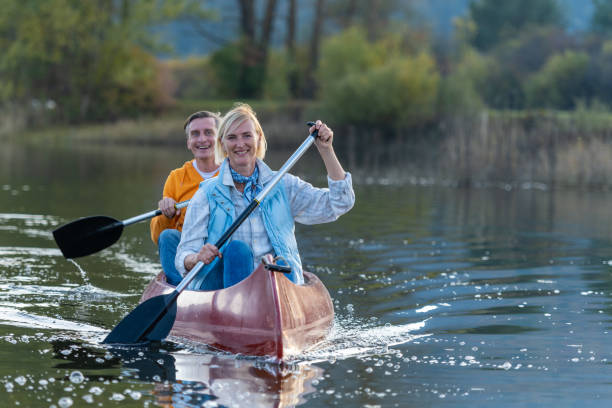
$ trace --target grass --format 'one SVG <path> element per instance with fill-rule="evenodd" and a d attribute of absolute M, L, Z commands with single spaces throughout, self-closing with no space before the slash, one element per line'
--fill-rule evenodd
<path fill-rule="evenodd" d="M 38 141 L 43 140 L 61 144 L 74 142 L 104 144 L 121 144 L 178 145 L 184 143 L 183 123 L 186 118 L 190 113 L 201 110 L 205 110 L 224 113 L 233 107 L 236 101 L 224 100 L 182 100 L 161 116 L 145 116 L 135 119 L 124 119 L 114 122 L 73 126 L 64 125 L 43 127 L 17 132 L 5 132 L 15 138 L 32 141 Z M 304 136 L 305 122 L 301 117 L 305 109 L 306 103 L 297 101 L 289 103 L 266 101 L 241 101 L 250 104 L 257 114 L 268 139 L 283 144 L 293 144 Z"/>
<path fill-rule="evenodd" d="M 464 186 L 480 182 L 541 182 L 553 187 L 565 187 L 608 188 L 612 186 L 612 115 L 604 112 L 576 112 L 501 112 L 483 113 L 479 117 L 457 118 L 447 123 L 447 130 L 440 148 L 440 172 L 447 174 L 455 174 Z"/>

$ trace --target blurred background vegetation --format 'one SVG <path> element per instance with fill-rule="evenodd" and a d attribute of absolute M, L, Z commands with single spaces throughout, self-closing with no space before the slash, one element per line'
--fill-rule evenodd
<path fill-rule="evenodd" d="M 468 183 L 473 181 L 476 165 L 479 174 L 497 178 L 518 177 L 529 167 L 532 177 L 542 167 L 550 180 L 570 177 L 558 169 L 572 164 L 558 161 L 569 151 L 601 150 L 612 133 L 612 0 L 228 0 L 224 1 L 168 0 L 0 0 L 0 135 L 9 135 L 24 130 L 88 124 L 115 124 L 119 138 L 140 133 L 145 122 L 164 138 L 171 130 L 167 117 L 181 117 L 199 109 L 226 110 L 236 101 L 249 101 L 262 116 L 275 119 L 277 126 L 319 116 L 358 140 L 375 135 L 375 140 L 425 140 L 439 152 L 440 165 L 458 169 Z M 601 164 L 597 183 L 608 184 L 607 165 Z M 539 163 L 525 162 L 524 156 Z"/>

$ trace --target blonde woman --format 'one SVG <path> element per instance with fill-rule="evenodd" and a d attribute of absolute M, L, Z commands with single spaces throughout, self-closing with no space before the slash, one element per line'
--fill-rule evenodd
<path fill-rule="evenodd" d="M 201 260 L 206 266 L 196 279 L 189 284 L 190 289 L 213 290 L 232 286 L 248 276 L 255 268 L 264 254 L 271 254 L 283 260 L 292 270 L 288 276 L 294 283 L 303 284 L 302 265 L 294 232 L 294 221 L 304 224 L 316 224 L 334 221 L 353 207 L 355 198 L 350 173 L 345 172 L 335 154 L 332 143 L 334 134 L 326 124 L 318 121 L 309 131 L 319 130 L 315 144 L 327 170 L 329 188 L 317 188 L 295 176 L 287 173 L 222 248 L 216 248 L 213 243 L 217 241 L 234 220 L 273 177 L 274 173 L 263 161 L 267 147 L 265 135 L 253 110 L 247 104 L 239 104 L 224 116 L 220 125 L 215 147 L 218 160 L 222 160 L 218 177 L 203 182 L 191 201 L 186 214 L 183 230 L 175 261 L 176 268 L 183 276 Z"/>

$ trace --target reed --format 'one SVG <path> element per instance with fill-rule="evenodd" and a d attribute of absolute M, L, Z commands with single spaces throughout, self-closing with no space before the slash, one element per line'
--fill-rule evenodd
<path fill-rule="evenodd" d="M 439 176 L 454 174 L 460 185 L 472 185 L 476 183 L 489 182 L 519 183 L 526 182 L 544 183 L 551 187 L 575 186 L 591 188 L 612 188 L 612 163 L 609 159 L 612 154 L 612 116 L 607 114 L 575 112 L 571 114 L 546 112 L 534 113 L 498 113 L 483 112 L 479 116 L 454 118 L 447 121 L 440 148 L 439 161 Z"/>

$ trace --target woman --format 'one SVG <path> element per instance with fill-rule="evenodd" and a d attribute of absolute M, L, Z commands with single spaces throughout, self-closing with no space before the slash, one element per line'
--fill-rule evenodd
<path fill-rule="evenodd" d="M 286 174 L 282 179 L 235 232 L 228 243 L 220 251 L 214 245 L 235 219 L 273 177 L 274 173 L 263 161 L 267 146 L 263 130 L 255 114 L 248 105 L 240 104 L 225 115 L 221 122 L 215 147 L 217 156 L 222 160 L 218 177 L 203 182 L 189 204 L 175 261 L 176 268 L 183 276 L 200 261 L 207 265 L 188 287 L 192 289 L 212 290 L 231 286 L 247 277 L 259 263 L 262 256 L 270 253 L 282 260 L 291 267 L 292 271 L 288 276 L 295 284 L 303 284 L 302 266 L 294 233 L 294 220 L 307 225 L 333 221 L 351 209 L 355 199 L 350 173 L 345 172 L 337 159 L 332 145 L 333 132 L 319 120 L 309 131 L 319 130 L 315 144 L 327 169 L 329 189 L 317 188 L 293 175 Z"/>

